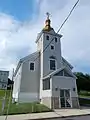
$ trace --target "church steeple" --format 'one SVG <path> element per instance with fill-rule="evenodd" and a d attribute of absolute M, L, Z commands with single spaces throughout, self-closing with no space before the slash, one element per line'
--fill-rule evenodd
<path fill-rule="evenodd" d="M 51 20 L 49 18 L 50 15 L 47 11 L 46 16 L 47 14 L 47 18 L 45 22 L 45 28 L 44 26 L 43 31 L 48 31 L 48 32 L 54 29 L 50 26 Z"/>

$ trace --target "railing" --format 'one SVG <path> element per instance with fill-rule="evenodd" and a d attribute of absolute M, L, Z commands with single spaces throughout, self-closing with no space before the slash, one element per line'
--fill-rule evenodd
<path fill-rule="evenodd" d="M 53 108 L 51 109 L 57 109 L 66 108 L 64 109 L 69 108 L 80 108 L 79 101 L 78 97 L 53 97 L 51 101 L 52 103 L 51 107 Z"/>

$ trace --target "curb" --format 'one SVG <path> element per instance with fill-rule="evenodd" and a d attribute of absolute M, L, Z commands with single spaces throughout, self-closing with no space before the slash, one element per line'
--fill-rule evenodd
<path fill-rule="evenodd" d="M 64 116 L 52 117 L 42 118 L 38 118 L 32 119 L 33 120 L 42 120 L 51 119 L 55 119 L 64 118 L 75 117 L 79 116 L 78 117 L 82 116 L 86 116 L 90 115 L 90 114 L 83 114 L 81 115 L 74 115 Z M 29 119 L 25 119 L 27 120 L 31 120 Z"/>

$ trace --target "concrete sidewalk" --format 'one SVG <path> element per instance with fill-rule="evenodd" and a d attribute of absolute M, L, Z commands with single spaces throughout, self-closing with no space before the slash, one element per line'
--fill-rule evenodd
<path fill-rule="evenodd" d="M 50 119 L 48 118 L 59 118 L 73 116 L 88 115 L 90 115 L 90 109 L 57 109 L 59 110 L 55 110 L 55 112 L 51 112 L 41 113 L 25 114 L 17 115 L 9 115 L 7 119 L 8 120 L 33 120 L 38 119 L 38 120 L 46 118 Z M 0 120 L 5 120 L 5 116 L 0 116 Z"/>

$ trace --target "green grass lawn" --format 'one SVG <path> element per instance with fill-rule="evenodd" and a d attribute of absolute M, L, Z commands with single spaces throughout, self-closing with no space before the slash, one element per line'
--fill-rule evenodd
<path fill-rule="evenodd" d="M 90 91 L 81 91 L 80 90 L 79 95 L 90 96 Z"/>
<path fill-rule="evenodd" d="M 90 96 L 83 95 L 79 95 L 79 97 L 90 98 Z"/>
<path fill-rule="evenodd" d="M 0 90 L 0 98 L 5 96 L 5 90 Z M 8 98 L 10 94 L 10 90 L 6 90 L 6 95 Z"/>
<path fill-rule="evenodd" d="M 9 108 L 9 114 L 20 114 L 33 113 L 46 112 L 52 111 L 50 109 L 45 106 L 41 104 L 35 103 L 19 103 L 18 105 L 15 104 L 11 104 Z M 6 106 L 3 113 L 5 115 L 7 111 L 7 106 Z"/>
<path fill-rule="evenodd" d="M 20 114 L 35 113 L 44 112 L 46 112 L 53 111 L 49 109 L 49 108 L 42 104 L 37 103 L 33 102 L 35 103 L 24 103 L 14 104 L 11 102 L 10 101 L 10 105 L 8 113 L 9 115 Z M 10 92 L 8 89 L 7 92 L 6 99 L 7 97 L 5 107 L 3 112 L 2 115 L 5 115 L 7 112 L 9 98 Z M 2 105 L 3 100 L 1 98 L 3 98 L 5 94 L 5 91 L 4 90 L 0 90 L 0 113 L 1 113 Z M 90 104 L 90 100 L 80 99 L 79 98 L 80 105 L 86 104 Z M 88 93 L 84 91 L 85 92 L 80 92 L 82 93 L 78 95 L 80 96 L 83 97 L 81 96 L 86 97 L 90 97 L 89 94 L 90 94 L 88 91 Z"/>
<path fill-rule="evenodd" d="M 90 98 L 90 91 L 80 91 L 79 93 L 79 97 L 81 97 Z"/>
<path fill-rule="evenodd" d="M 90 100 L 88 98 L 90 98 L 90 91 L 80 91 L 79 94 L 79 98 L 80 96 L 79 101 L 80 105 L 86 105 L 86 104 L 90 105 Z M 87 98 L 88 99 L 81 99 L 83 98 Z"/>
<path fill-rule="evenodd" d="M 90 100 L 86 99 L 79 98 L 79 101 L 80 105 L 89 105 L 90 107 Z"/>
<path fill-rule="evenodd" d="M 21 114 L 32 113 L 47 112 L 51 111 L 49 108 L 42 104 L 37 103 L 33 102 L 35 103 L 25 103 L 13 104 L 11 101 L 10 104 L 8 113 L 9 115 L 12 114 L 10 115 L 17 114 Z M 11 91 L 7 91 L 7 97 L 5 107 L 3 112 L 2 115 L 5 115 L 7 112 L 9 98 L 10 92 Z M 2 97 L 4 97 L 5 93 L 5 91 L 4 90 L 0 90 L 0 97 L 1 98 Z M 2 102 L 4 102 L 0 99 L 0 108 L 0 112 L 1 114 L 2 106 Z"/>

